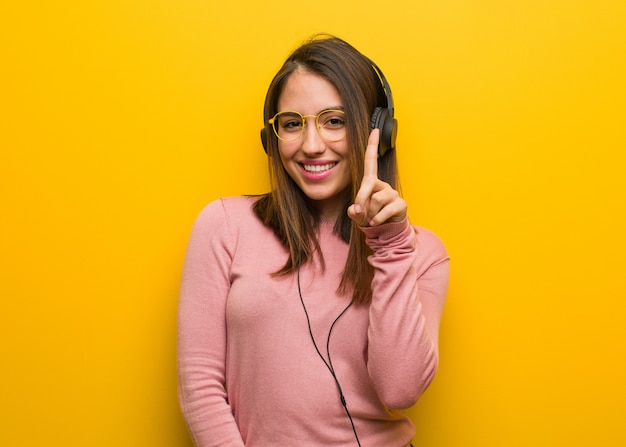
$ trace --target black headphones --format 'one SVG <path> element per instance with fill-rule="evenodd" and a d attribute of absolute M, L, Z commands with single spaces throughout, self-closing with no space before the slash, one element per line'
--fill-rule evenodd
<path fill-rule="evenodd" d="M 392 94 L 390 87 L 384 75 L 378 66 L 374 62 L 370 61 L 383 87 L 387 103 L 387 108 L 380 107 L 376 107 L 373 112 L 370 121 L 370 126 L 372 130 L 376 128 L 380 129 L 379 150 L 379 157 L 382 157 L 389 149 L 395 149 L 398 125 L 397 121 L 394 117 L 394 108 Z"/>
<path fill-rule="evenodd" d="M 372 130 L 376 128 L 380 129 L 379 146 L 379 157 L 381 157 L 389 150 L 395 148 L 398 125 L 397 121 L 394 117 L 394 110 L 392 93 L 388 83 L 384 75 L 375 63 L 370 60 L 370 63 L 381 83 L 386 98 L 387 108 L 380 107 L 376 107 L 373 112 L 370 121 L 370 126 Z M 267 154 L 267 131 L 265 127 L 260 130 L 261 141 L 264 149 Z M 270 118 L 269 115 L 268 94 L 266 94 L 264 105 L 264 123 L 268 122 Z"/>

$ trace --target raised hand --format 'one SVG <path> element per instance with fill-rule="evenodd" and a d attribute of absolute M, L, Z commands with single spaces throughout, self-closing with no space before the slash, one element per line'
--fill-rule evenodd
<path fill-rule="evenodd" d="M 379 129 L 374 129 L 370 134 L 364 158 L 364 174 L 360 188 L 355 198 L 355 202 L 348 209 L 349 217 L 362 226 L 375 226 L 387 222 L 399 222 L 407 217 L 407 204 L 390 185 L 378 178 L 378 155 Z"/>

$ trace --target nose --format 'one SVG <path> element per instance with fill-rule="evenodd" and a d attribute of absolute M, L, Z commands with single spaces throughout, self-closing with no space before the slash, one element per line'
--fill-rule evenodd
<path fill-rule="evenodd" d="M 304 131 L 302 146 L 301 148 L 304 153 L 308 155 L 314 155 L 319 154 L 324 152 L 326 147 L 325 143 L 316 127 L 315 121 L 310 122 L 305 126 Z"/>

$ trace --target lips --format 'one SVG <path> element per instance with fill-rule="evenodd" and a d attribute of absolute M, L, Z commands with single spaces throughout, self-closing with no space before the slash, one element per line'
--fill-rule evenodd
<path fill-rule="evenodd" d="M 331 169 L 338 164 L 335 162 L 328 162 L 330 163 L 320 164 L 305 164 L 303 163 L 301 164 L 303 168 L 306 172 L 313 173 L 319 173 L 327 171 Z"/>
<path fill-rule="evenodd" d="M 305 163 L 301 162 L 300 164 L 302 176 L 309 181 L 316 182 L 324 180 L 331 175 L 338 163 L 333 161 L 323 161 L 308 161 Z"/>

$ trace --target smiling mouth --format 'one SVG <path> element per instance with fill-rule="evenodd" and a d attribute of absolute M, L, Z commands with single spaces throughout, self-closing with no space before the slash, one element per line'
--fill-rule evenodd
<path fill-rule="evenodd" d="M 319 165 L 306 164 L 302 164 L 304 170 L 308 172 L 314 173 L 318 173 L 327 171 L 331 169 L 338 164 L 335 162 Z"/>

